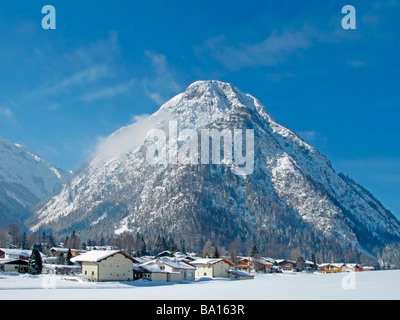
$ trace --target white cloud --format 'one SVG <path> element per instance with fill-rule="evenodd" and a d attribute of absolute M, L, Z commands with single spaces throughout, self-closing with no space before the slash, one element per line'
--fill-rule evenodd
<path fill-rule="evenodd" d="M 9 119 L 13 117 L 13 112 L 7 107 L 0 107 L 0 117 L 3 117 Z"/>
<path fill-rule="evenodd" d="M 65 61 L 74 68 L 79 67 L 98 64 L 98 61 L 102 61 L 106 63 L 110 63 L 114 61 L 117 56 L 119 56 L 120 50 L 118 39 L 118 33 L 115 31 L 110 31 L 107 38 L 100 39 L 85 46 L 80 47 L 70 52 L 64 54 Z"/>
<path fill-rule="evenodd" d="M 119 95 L 127 93 L 133 86 L 133 85 L 137 82 L 133 79 L 126 83 L 122 83 L 107 87 L 102 88 L 84 95 L 82 99 L 89 102 L 97 100 L 113 98 Z"/>
<path fill-rule="evenodd" d="M 366 65 L 366 61 L 362 60 L 346 60 L 345 63 L 350 66 L 358 68 L 356 67 L 362 67 Z"/>
<path fill-rule="evenodd" d="M 280 83 L 282 80 L 287 79 L 294 78 L 295 76 L 295 74 L 291 72 L 285 72 L 281 73 L 270 73 L 267 75 L 267 79 L 273 82 Z"/>
<path fill-rule="evenodd" d="M 301 138 L 305 140 L 309 143 L 314 143 L 316 140 L 317 136 L 317 132 L 315 131 L 300 131 L 302 132 L 298 132 L 298 134 Z"/>
<path fill-rule="evenodd" d="M 110 136 L 105 138 L 99 136 L 95 156 L 100 159 L 109 159 L 132 151 L 141 146 L 144 142 L 148 133 L 156 127 L 157 121 L 156 117 L 151 117 L 147 115 L 142 115 L 133 117 L 133 123 L 119 130 Z"/>
<path fill-rule="evenodd" d="M 85 84 L 94 82 L 106 77 L 111 73 L 107 65 L 102 64 L 100 65 L 92 66 L 92 67 L 85 69 L 63 79 L 58 83 L 46 90 L 49 92 L 57 92 L 67 90 L 75 86 L 80 86 Z"/>
<path fill-rule="evenodd" d="M 145 55 L 149 58 L 152 66 L 154 75 L 153 76 L 142 79 L 142 84 L 146 95 L 158 104 L 160 105 L 165 102 L 175 94 L 179 92 L 182 88 L 175 79 L 172 71 L 168 68 L 166 56 L 162 54 L 159 54 L 148 51 L 145 51 Z"/>
<path fill-rule="evenodd" d="M 288 60 L 291 56 L 299 54 L 312 46 L 312 41 L 316 36 L 316 32 L 313 27 L 305 26 L 299 30 L 292 30 L 286 29 L 281 32 L 273 31 L 270 36 L 263 41 L 255 44 L 245 43 L 236 47 L 227 45 L 224 36 L 222 36 L 206 41 L 202 47 L 195 48 L 196 54 L 201 55 L 206 54 L 212 58 L 220 62 L 227 68 L 231 70 L 236 70 L 247 67 L 268 66 L 276 66 Z"/>

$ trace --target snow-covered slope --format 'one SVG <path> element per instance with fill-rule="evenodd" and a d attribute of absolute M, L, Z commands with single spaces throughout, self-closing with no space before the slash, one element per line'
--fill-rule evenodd
<path fill-rule="evenodd" d="M 30 208 L 51 195 L 60 190 L 62 183 L 66 182 L 72 174 L 52 165 L 49 161 L 36 155 L 24 147 L 18 144 L 14 144 L 0 137 L 0 225 L 5 225 L 9 223 L 19 223 L 28 217 Z"/>
<path fill-rule="evenodd" d="M 193 248 L 200 248 L 203 240 L 209 238 L 227 247 L 235 241 L 245 246 L 255 243 L 262 249 L 273 248 L 283 253 L 295 249 L 305 253 L 313 251 L 320 252 L 329 258 L 328 253 L 336 257 L 364 251 L 372 252 L 373 247 L 380 247 L 391 241 L 400 239 L 400 222 L 370 194 L 351 180 L 336 173 L 327 159 L 293 132 L 274 121 L 260 102 L 252 96 L 241 92 L 230 84 L 216 81 L 199 81 L 161 107 L 159 111 L 148 118 L 116 132 L 100 145 L 98 155 L 81 169 L 61 191 L 37 211 L 30 223 L 32 230 L 51 229 L 58 232 L 69 232 L 73 229 L 106 234 L 129 232 L 139 232 L 149 237 L 162 233 L 173 235 Z M 171 131 L 171 123 L 176 123 L 178 133 L 188 130 L 198 133 L 200 146 L 202 130 L 232 131 L 237 130 L 254 130 L 254 166 L 248 175 L 238 175 L 235 165 L 225 161 L 224 165 L 196 164 L 188 162 L 160 164 L 151 164 L 146 156 L 153 143 L 145 136 L 150 130 L 156 128 L 166 133 L 170 142 L 176 134 Z M 182 138 L 179 145 L 187 141 Z"/>

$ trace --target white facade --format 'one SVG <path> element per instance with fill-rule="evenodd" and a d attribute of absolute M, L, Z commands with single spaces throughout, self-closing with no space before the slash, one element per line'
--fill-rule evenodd
<path fill-rule="evenodd" d="M 230 261 L 220 258 L 222 259 L 199 259 L 190 263 L 196 267 L 196 272 L 195 277 L 196 279 L 205 278 L 228 278 L 229 276 L 228 274 L 229 268 L 234 265 Z"/>
<path fill-rule="evenodd" d="M 106 251 L 99 251 L 92 251 L 71 259 L 72 262 L 79 262 L 82 267 L 82 277 L 94 282 L 107 281 L 129 281 L 133 280 L 133 259 L 122 252 L 118 250 Z"/>

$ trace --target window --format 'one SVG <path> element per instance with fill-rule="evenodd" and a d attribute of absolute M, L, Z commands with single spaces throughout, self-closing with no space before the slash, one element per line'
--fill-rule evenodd
<path fill-rule="evenodd" d="M 85 275 L 87 275 L 87 270 L 85 270 Z"/>
<path fill-rule="evenodd" d="M 207 273 L 205 271 L 204 276 L 207 276 Z"/>
<path fill-rule="evenodd" d="M 160 270 L 165 270 L 165 266 L 160 266 Z"/>
<path fill-rule="evenodd" d="M 92 276 L 94 276 L 94 271 L 92 271 Z"/>

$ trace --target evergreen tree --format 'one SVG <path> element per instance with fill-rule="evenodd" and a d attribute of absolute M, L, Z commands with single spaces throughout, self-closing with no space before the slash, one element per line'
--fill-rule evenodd
<path fill-rule="evenodd" d="M 146 255 L 148 254 L 147 250 L 147 246 L 143 236 L 141 238 L 142 245 L 141 243 L 141 255 Z"/>
<path fill-rule="evenodd" d="M 64 253 L 60 253 L 57 258 L 57 264 L 60 265 L 65 265 L 66 263 L 66 262 L 65 258 Z"/>
<path fill-rule="evenodd" d="M 27 249 L 27 237 L 25 232 L 24 231 L 23 235 L 21 247 L 23 249 Z"/>
<path fill-rule="evenodd" d="M 306 266 L 304 258 L 301 256 L 300 255 L 297 259 L 296 263 L 296 267 L 297 271 L 303 271 L 305 268 L 305 264 Z"/>
<path fill-rule="evenodd" d="M 32 253 L 29 259 L 28 264 L 28 273 L 33 275 L 37 275 L 41 274 L 43 266 L 43 264 L 40 252 L 35 245 L 32 250 Z"/>
<path fill-rule="evenodd" d="M 215 248 L 214 257 L 215 258 L 220 258 L 220 254 L 219 253 L 217 245 Z"/>
<path fill-rule="evenodd" d="M 73 265 L 72 261 L 71 263 L 72 254 L 71 250 L 69 247 L 65 261 L 65 265 Z"/>
<path fill-rule="evenodd" d="M 259 254 L 258 250 L 256 245 L 255 244 L 252 248 L 250 255 L 252 257 L 257 257 Z"/>
<path fill-rule="evenodd" d="M 48 245 L 51 249 L 51 247 L 56 247 L 56 241 L 55 241 L 53 236 L 52 233 L 50 233 L 47 240 Z"/>
<path fill-rule="evenodd" d="M 171 254 L 171 257 L 174 257 L 175 252 L 179 249 L 178 248 L 173 238 L 171 237 L 170 236 L 169 243 L 169 250 Z"/>
<path fill-rule="evenodd" d="M 313 263 L 313 268 L 315 271 L 319 268 L 318 267 L 315 254 L 313 252 L 311 256 L 311 260 Z"/>

